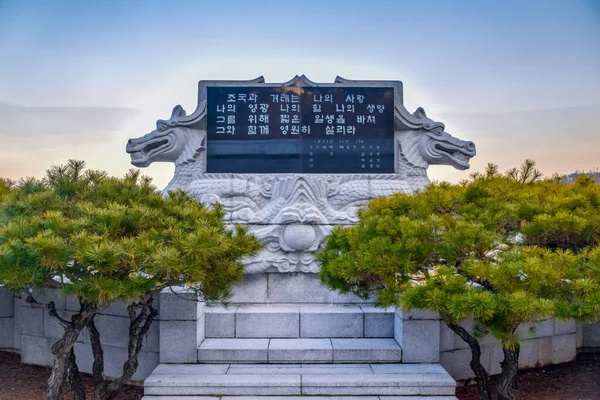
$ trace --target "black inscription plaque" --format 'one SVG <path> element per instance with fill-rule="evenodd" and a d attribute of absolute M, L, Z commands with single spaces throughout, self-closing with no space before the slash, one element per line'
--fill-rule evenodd
<path fill-rule="evenodd" d="M 207 173 L 394 173 L 394 105 L 392 88 L 356 87 L 207 87 Z"/>

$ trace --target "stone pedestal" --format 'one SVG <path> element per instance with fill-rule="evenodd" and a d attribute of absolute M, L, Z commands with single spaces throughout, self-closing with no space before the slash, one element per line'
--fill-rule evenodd
<path fill-rule="evenodd" d="M 196 295 L 180 288 L 169 288 L 162 291 L 160 295 L 160 332 L 159 336 L 160 358 L 160 363 L 197 363 L 197 349 L 205 338 L 205 303 L 197 301 Z"/>
<path fill-rule="evenodd" d="M 405 363 L 435 363 L 439 362 L 440 342 L 440 328 L 441 320 L 439 314 L 421 310 L 417 310 L 405 311 L 398 307 L 395 311 L 394 337 L 398 344 L 402 347 L 403 353 L 402 361 Z"/>
<path fill-rule="evenodd" d="M 401 81 L 353 81 L 337 77 L 333 83 L 314 83 L 302 74 L 285 83 L 266 83 L 262 77 L 249 81 L 200 81 L 197 109 L 189 115 L 177 105 L 168 120 L 158 120 L 156 130 L 128 142 L 127 149 L 134 165 L 144 167 L 157 160 L 175 163 L 175 175 L 164 191 L 183 190 L 207 206 L 222 204 L 226 225 L 243 224 L 265 244 L 263 252 L 245 262 L 247 276 L 234 291 L 228 307 L 192 303 L 187 292 L 161 293 L 160 363 L 202 363 L 184 368 L 161 365 L 146 382 L 147 393 L 158 396 L 177 395 L 219 396 L 224 395 L 381 396 L 418 395 L 454 397 L 454 382 L 439 365 L 410 366 L 401 363 L 435 363 L 439 362 L 440 322 L 434 315 L 375 309 L 371 301 L 330 291 L 319 284 L 314 253 L 324 246 L 327 237 L 335 227 L 358 223 L 358 210 L 374 198 L 400 192 L 411 193 L 428 185 L 427 169 L 430 164 L 447 164 L 459 169 L 469 168 L 469 159 L 475 155 L 475 145 L 446 133 L 444 124 L 430 119 L 421 107 L 411 114 L 404 106 Z M 313 92 L 327 90 L 330 104 L 338 113 L 314 119 L 310 113 L 321 109 L 321 100 L 315 98 L 315 108 L 297 103 L 294 115 L 304 105 L 302 127 L 291 127 L 298 136 L 280 134 L 278 128 L 263 142 L 252 128 L 233 130 L 247 125 L 249 108 L 252 122 L 258 111 L 247 103 L 251 97 L 265 110 L 288 110 L 284 103 L 289 95 L 310 99 Z M 283 143 L 293 144 L 302 138 L 304 145 L 286 151 L 310 162 L 300 173 L 246 173 L 223 163 L 218 155 L 243 154 L 253 160 L 261 154 L 273 155 Z M 327 169 L 312 169 L 313 152 L 351 162 L 354 169 L 326 175 Z M 220 160 L 217 169 L 207 168 L 207 163 Z M 227 99 L 227 107 L 217 104 L 218 98 Z M 239 146 L 239 140 L 247 140 L 251 147 Z M 368 120 L 375 124 L 377 118 L 382 125 L 363 125 Z M 215 153 L 206 157 L 212 142 Z M 376 101 L 373 93 L 386 93 Z M 226 136 L 235 134 L 236 145 Z M 260 126 L 265 136 L 270 126 Z M 269 105 L 265 92 L 274 98 Z M 234 124 L 226 129 L 218 123 Z M 291 116 L 281 113 L 281 121 Z M 280 121 L 279 114 L 270 119 Z"/>

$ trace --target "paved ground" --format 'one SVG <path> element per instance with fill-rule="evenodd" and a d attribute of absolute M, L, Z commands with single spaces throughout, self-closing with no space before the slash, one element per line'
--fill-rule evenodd
<path fill-rule="evenodd" d="M 600 353 L 579 355 L 575 362 L 555 366 L 540 368 L 522 372 L 520 376 L 521 400 L 600 400 Z M 20 359 L 18 355 L 6 352 L 0 352 L 0 400 L 44 400 L 46 381 L 51 371 L 47 368 L 20 364 Z M 142 387 L 128 386 L 115 400 L 140 400 L 143 393 Z M 474 400 L 478 399 L 476 386 L 468 386 L 457 389 L 457 397 L 461 400 Z M 89 387 L 91 383 L 89 378 L 85 376 L 85 382 Z M 68 394 L 64 400 L 71 400 Z"/>
<path fill-rule="evenodd" d="M 45 367 L 20 364 L 20 356 L 14 353 L 0 352 L 0 400 L 41 400 L 45 399 L 46 386 L 47 380 L 50 374 L 50 369 Z M 141 400 L 143 393 L 143 387 L 129 386 L 114 400 Z M 84 383 L 88 389 L 93 385 L 90 377 L 84 375 Z M 69 391 L 65 390 L 66 395 L 64 400 L 71 400 Z M 92 399 L 91 392 L 86 398 Z"/>
<path fill-rule="evenodd" d="M 580 354 L 575 362 L 552 366 L 533 369 L 521 372 L 519 379 L 519 387 L 521 400 L 596 400 L 600 399 L 600 353 L 591 354 Z M 475 400 L 479 399 L 477 388 L 472 386 L 458 388 L 457 393 L 458 400 Z M 497 375 L 492 381 L 497 383 Z"/>

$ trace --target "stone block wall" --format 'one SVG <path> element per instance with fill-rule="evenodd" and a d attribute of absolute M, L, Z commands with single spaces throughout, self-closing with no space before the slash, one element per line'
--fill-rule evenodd
<path fill-rule="evenodd" d="M 343 295 L 328 289 L 321 285 L 316 274 L 298 272 L 294 273 L 258 273 L 245 275 L 243 282 L 234 288 L 232 297 L 229 301 L 234 304 L 357 304 L 373 303 L 369 301 L 350 294 Z"/>
<path fill-rule="evenodd" d="M 538 323 L 519 326 L 517 331 L 521 339 L 519 367 L 523 369 L 572 361 L 576 356 L 578 348 L 583 347 L 583 342 L 578 341 L 578 333 L 582 329 L 572 320 L 563 321 L 552 319 L 548 319 Z M 444 324 L 440 320 L 440 364 L 457 380 L 469 379 L 474 377 L 469 365 L 471 353 L 467 344 Z M 503 352 L 499 341 L 488 335 L 481 340 L 481 363 L 489 374 L 498 374 L 501 370 L 500 363 L 503 358 Z M 462 324 L 467 330 L 471 330 L 473 326 L 472 322 Z M 600 323 L 591 326 L 600 331 Z"/>
<path fill-rule="evenodd" d="M 15 329 L 14 324 L 15 321 L 14 316 L 14 298 L 12 292 L 9 291 L 0 287 L 0 349 L 14 349 L 14 331 Z"/>
<path fill-rule="evenodd" d="M 133 380 L 140 381 L 145 379 L 159 363 L 195 363 L 197 347 L 208 333 L 204 331 L 206 314 L 204 304 L 190 301 L 184 293 L 165 291 L 156 300 L 155 306 L 161 313 L 146 336 L 139 358 L 141 362 Z M 394 336 L 402 347 L 404 362 L 440 362 L 456 380 L 472 378 L 472 374 L 469 366 L 470 352 L 467 345 L 441 322 L 436 314 L 419 311 L 404 312 L 395 310 Z M 52 365 L 51 346 L 61 334 L 62 328 L 43 309 L 25 303 L 24 299 L 15 296 L 8 290 L 0 288 L 0 350 L 19 351 L 24 363 L 48 366 Z M 528 368 L 571 361 L 578 351 L 598 351 L 600 347 L 600 323 L 583 326 L 578 325 L 573 322 L 549 319 L 539 323 L 518 328 L 522 338 L 520 368 Z M 107 376 L 118 377 L 127 353 L 128 317 L 124 304 L 115 304 L 98 316 L 96 322 L 102 336 Z M 343 302 L 340 296 L 317 292 L 315 276 L 295 274 L 291 280 L 296 286 L 288 286 L 287 290 L 297 292 L 297 301 L 304 299 L 334 304 Z M 504 356 L 497 340 L 487 337 L 482 340 L 482 363 L 490 374 L 500 373 L 500 362 Z M 261 292 L 260 303 L 277 298 L 278 288 L 268 286 L 273 273 L 248 277 L 243 285 L 247 287 L 254 286 L 256 294 Z M 93 360 L 88 332 L 83 332 L 75 346 L 76 355 L 82 372 L 91 373 Z M 59 311 L 65 318 L 78 308 L 76 299 L 59 299 L 52 290 L 35 293 L 40 302 L 54 300 Z M 302 287 L 314 290 L 304 297 L 301 293 Z M 465 327 L 470 328 L 472 324 L 466 323 Z M 247 300 L 238 297 L 239 302 Z"/>
<path fill-rule="evenodd" d="M 53 366 L 53 357 L 50 351 L 52 344 L 62 335 L 63 329 L 44 309 L 38 306 L 27 304 L 24 299 L 3 288 L 0 288 L 0 350 L 19 351 L 23 363 L 45 366 Z M 121 375 L 122 365 L 126 361 L 129 319 L 125 306 L 121 302 L 113 305 L 96 317 L 96 325 L 101 334 L 105 360 L 105 372 L 108 377 L 117 377 Z M 160 320 L 155 320 L 145 338 L 139 357 L 139 367 L 133 378 L 134 381 L 143 381 L 159 363 L 159 340 Z M 75 298 L 59 298 L 53 290 L 36 291 L 33 296 L 40 302 L 54 301 L 58 312 L 63 317 L 67 318 L 80 306 Z M 93 359 L 88 331 L 83 331 L 75 346 L 75 352 L 80 370 L 85 373 L 92 373 Z M 158 298 L 154 307 L 159 307 Z"/>

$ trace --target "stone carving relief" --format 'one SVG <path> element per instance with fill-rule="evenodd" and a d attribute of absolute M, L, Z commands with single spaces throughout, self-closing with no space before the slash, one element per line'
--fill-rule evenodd
<path fill-rule="evenodd" d="M 168 120 L 158 120 L 155 130 L 139 138 L 128 140 L 126 151 L 130 154 L 132 164 L 143 168 L 158 161 L 175 163 L 175 175 L 163 192 L 182 189 L 208 206 L 220 202 L 226 213 L 225 220 L 230 224 L 246 224 L 265 245 L 265 249 L 255 258 L 246 261 L 247 273 L 271 271 L 288 272 L 318 272 L 318 265 L 314 262 L 313 253 L 322 246 L 327 236 L 336 225 L 345 225 L 357 223 L 357 210 L 373 198 L 400 192 L 409 193 L 423 188 L 428 184 L 427 169 L 431 164 L 450 165 L 458 169 L 469 169 L 469 161 L 476 153 L 474 143 L 457 139 L 445 131 L 444 124 L 431 120 L 420 107 L 412 115 L 403 107 L 401 93 L 397 96 L 395 107 L 396 174 L 343 174 L 333 175 L 311 174 L 276 174 L 268 175 L 246 174 L 206 174 L 206 99 L 201 86 L 198 106 L 195 112 L 188 116 L 181 106 L 176 106 Z M 279 85 L 296 86 L 316 85 L 303 76 Z M 374 82 L 348 81 L 337 77 L 335 84 L 363 86 Z M 227 86 L 257 84 L 264 84 L 264 79 L 260 78 L 253 81 L 227 82 Z"/>

